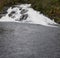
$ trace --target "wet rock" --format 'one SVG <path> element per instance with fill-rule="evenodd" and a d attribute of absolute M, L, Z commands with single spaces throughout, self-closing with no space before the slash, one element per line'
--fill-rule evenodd
<path fill-rule="evenodd" d="M 20 19 L 20 21 L 25 20 L 27 19 L 28 15 L 29 14 L 23 14 Z"/>
<path fill-rule="evenodd" d="M 0 14 L 0 18 L 1 18 L 7 14 Z"/>
<path fill-rule="evenodd" d="M 22 7 L 20 7 L 19 10 L 22 10 Z"/>
<path fill-rule="evenodd" d="M 9 7 L 4 7 L 2 11 L 0 13 L 0 18 L 6 15 L 7 13 L 7 11 Z"/>
<path fill-rule="evenodd" d="M 1 13 L 0 15 L 0 19 L 2 17 Z"/>
<path fill-rule="evenodd" d="M 7 11 L 2 11 L 1 14 L 7 14 Z"/>
<path fill-rule="evenodd" d="M 12 7 L 12 9 L 16 7 L 14 4 Z"/>
<path fill-rule="evenodd" d="M 60 22 L 57 23 L 60 24 Z"/>
<path fill-rule="evenodd" d="M 7 11 L 9 7 L 4 7 L 2 11 L 1 10 L 1 14 L 7 14 Z"/>
<path fill-rule="evenodd" d="M 23 10 L 19 13 L 23 14 L 27 12 L 29 10 L 21 9 Z"/>
<path fill-rule="evenodd" d="M 11 17 L 14 13 L 15 15 L 15 11 L 12 11 L 8 16 Z"/>

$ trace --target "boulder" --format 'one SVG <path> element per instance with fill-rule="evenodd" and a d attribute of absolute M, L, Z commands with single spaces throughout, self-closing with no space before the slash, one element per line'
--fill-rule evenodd
<path fill-rule="evenodd" d="M 28 14 L 23 14 L 20 19 L 20 22 L 22 20 L 26 20 L 28 16 Z"/>
<path fill-rule="evenodd" d="M 20 13 L 23 14 L 27 12 L 29 10 L 23 9 L 22 10 Z"/>
<path fill-rule="evenodd" d="M 12 11 L 8 16 L 11 17 L 14 13 L 15 15 L 15 11 Z"/>

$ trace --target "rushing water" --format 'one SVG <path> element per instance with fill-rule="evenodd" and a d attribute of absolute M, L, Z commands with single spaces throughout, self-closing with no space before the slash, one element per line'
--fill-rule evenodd
<path fill-rule="evenodd" d="M 40 13 L 40 12 L 37 11 L 32 8 L 31 9 L 31 4 L 22 4 L 20 5 L 16 5 L 11 7 L 7 10 L 7 14 L 5 14 L 5 15 L 1 17 L 0 22 L 21 22 L 26 23 L 39 24 L 47 26 L 52 26 L 52 24 L 58 24 L 54 22 L 54 21 Z"/>

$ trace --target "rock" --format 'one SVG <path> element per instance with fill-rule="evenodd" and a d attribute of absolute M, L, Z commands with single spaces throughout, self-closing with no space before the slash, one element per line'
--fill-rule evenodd
<path fill-rule="evenodd" d="M 12 9 L 16 7 L 14 4 L 12 7 Z"/>
<path fill-rule="evenodd" d="M 10 7 L 4 7 L 2 11 L 1 10 L 1 14 L 7 14 L 7 9 Z"/>
<path fill-rule="evenodd" d="M 0 15 L 0 19 L 2 17 L 1 13 Z"/>
<path fill-rule="evenodd" d="M 15 11 L 12 11 L 8 16 L 11 17 L 14 13 L 15 15 Z"/>
<path fill-rule="evenodd" d="M 10 7 L 4 7 L 2 11 L 0 13 L 0 19 L 3 15 L 4 17 L 7 13 L 7 9 Z"/>
<path fill-rule="evenodd" d="M 27 12 L 29 10 L 21 9 L 23 10 L 19 13 L 23 14 Z"/>
<path fill-rule="evenodd" d="M 19 7 L 19 10 L 22 10 L 22 7 Z"/>
<path fill-rule="evenodd" d="M 0 18 L 1 18 L 7 14 L 0 14 Z"/>
<path fill-rule="evenodd" d="M 60 22 L 57 23 L 60 24 Z"/>
<path fill-rule="evenodd" d="M 28 16 L 28 14 L 23 14 L 20 19 L 20 22 L 22 20 L 26 20 Z"/>

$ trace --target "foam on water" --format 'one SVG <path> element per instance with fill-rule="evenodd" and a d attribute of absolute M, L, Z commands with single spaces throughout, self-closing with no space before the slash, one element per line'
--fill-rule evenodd
<path fill-rule="evenodd" d="M 37 11 L 32 8 L 31 9 L 31 4 L 22 4 L 20 5 L 15 5 L 14 7 L 10 7 L 7 11 L 7 13 L 4 17 L 3 15 L 2 18 L 1 17 L 0 22 L 17 22 L 21 23 L 19 22 L 28 23 L 35 24 L 39 24 L 47 26 L 52 26 L 52 24 L 58 24 L 54 22 L 54 21 L 40 13 L 40 12 Z"/>

